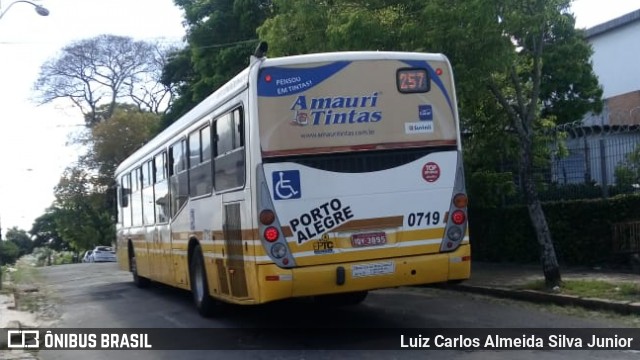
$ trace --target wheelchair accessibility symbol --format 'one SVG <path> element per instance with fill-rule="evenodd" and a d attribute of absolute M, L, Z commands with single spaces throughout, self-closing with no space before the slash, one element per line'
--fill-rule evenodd
<path fill-rule="evenodd" d="M 284 200 L 301 198 L 300 175 L 298 170 L 290 170 L 288 171 L 277 171 L 272 173 L 272 178 L 274 190 L 274 200 Z"/>

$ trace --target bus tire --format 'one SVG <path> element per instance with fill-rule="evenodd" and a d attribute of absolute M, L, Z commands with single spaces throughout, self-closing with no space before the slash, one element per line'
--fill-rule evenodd
<path fill-rule="evenodd" d="M 150 280 L 146 278 L 139 275 L 137 269 L 137 263 L 136 259 L 135 254 L 130 254 L 129 261 L 131 272 L 133 277 L 133 281 L 135 285 L 139 288 L 143 288 L 147 287 L 150 283 Z"/>
<path fill-rule="evenodd" d="M 200 245 L 196 245 L 190 262 L 189 271 L 192 295 L 196 307 L 200 315 L 205 317 L 221 316 L 223 304 L 210 296 L 209 291 L 203 255 Z"/>
<path fill-rule="evenodd" d="M 354 306 L 359 304 L 363 302 L 366 298 L 368 294 L 368 291 L 360 291 L 356 292 L 352 292 L 335 294 L 317 296 L 315 300 L 325 305 L 338 307 L 343 306 Z"/>

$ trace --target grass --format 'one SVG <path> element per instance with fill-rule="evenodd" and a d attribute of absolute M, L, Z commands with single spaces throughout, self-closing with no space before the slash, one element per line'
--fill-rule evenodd
<path fill-rule="evenodd" d="M 594 298 L 627 301 L 640 301 L 640 285 L 629 283 L 612 283 L 604 281 L 594 280 L 567 280 L 562 283 L 560 293 L 563 294 L 589 298 Z M 535 290 L 540 291 L 548 291 L 543 280 L 539 280 L 525 284 L 521 289 Z"/>
<path fill-rule="evenodd" d="M 20 311 L 36 312 L 40 310 L 40 306 L 43 302 L 44 296 L 38 289 L 41 280 L 39 270 L 35 267 L 29 264 L 26 259 L 19 259 L 13 267 L 15 271 L 5 273 L 4 275 L 9 277 L 11 284 L 10 286 L 15 298 L 17 307 Z M 28 288 L 32 288 L 36 291 L 22 291 Z"/>

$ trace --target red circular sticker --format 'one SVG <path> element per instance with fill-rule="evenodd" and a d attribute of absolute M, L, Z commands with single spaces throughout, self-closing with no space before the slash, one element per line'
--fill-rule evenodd
<path fill-rule="evenodd" d="M 422 171 L 422 176 L 425 181 L 430 182 L 434 182 L 438 180 L 440 176 L 440 169 L 438 165 L 437 164 L 433 162 L 429 162 L 424 165 Z"/>

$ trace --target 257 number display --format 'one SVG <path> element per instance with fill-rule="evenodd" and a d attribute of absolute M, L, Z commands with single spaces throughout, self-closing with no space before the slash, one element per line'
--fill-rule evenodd
<path fill-rule="evenodd" d="M 404 69 L 399 69 L 396 74 L 396 80 L 398 91 L 402 93 L 420 93 L 429 91 L 429 81 L 426 69 L 410 69 L 406 68 Z"/>
<path fill-rule="evenodd" d="M 410 213 L 407 217 L 407 226 L 412 227 L 426 226 L 433 225 L 437 225 L 440 223 L 441 217 L 439 212 L 435 211 L 436 212 L 422 212 Z"/>

